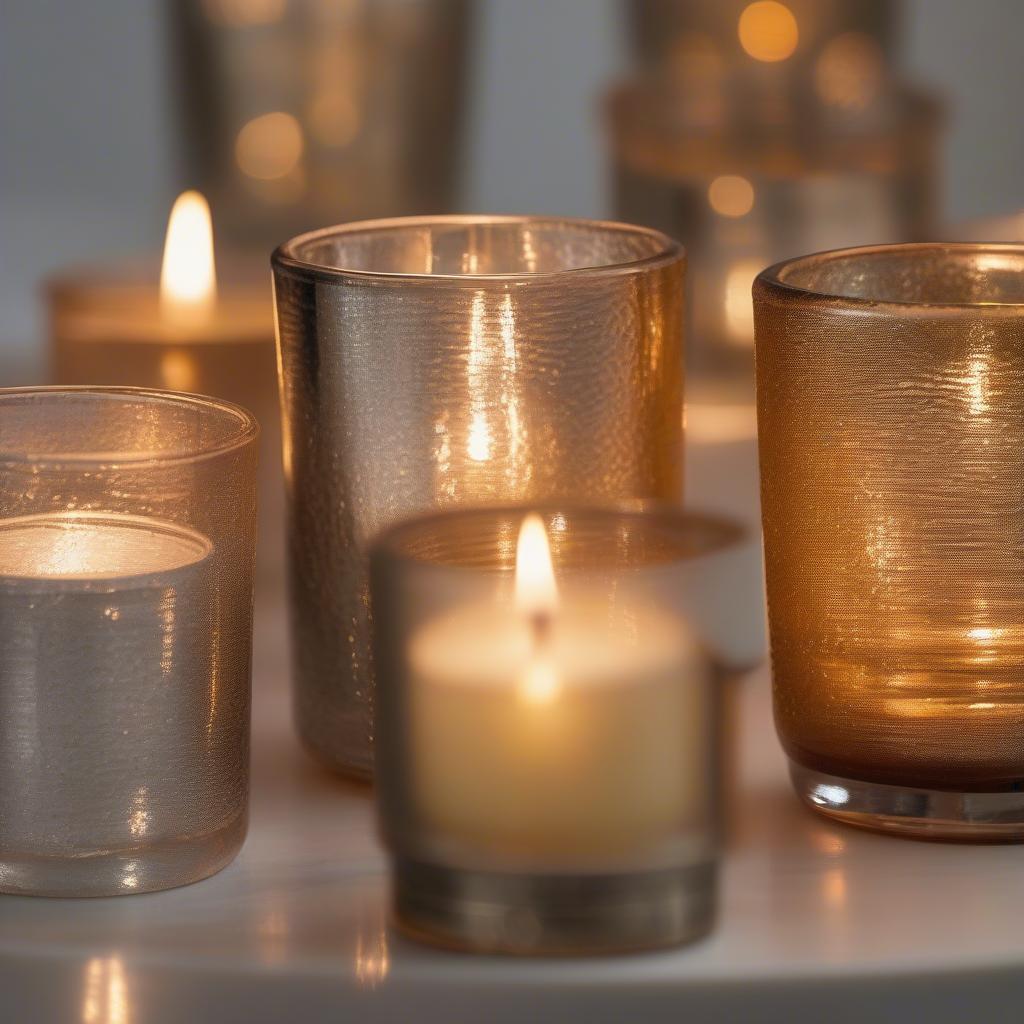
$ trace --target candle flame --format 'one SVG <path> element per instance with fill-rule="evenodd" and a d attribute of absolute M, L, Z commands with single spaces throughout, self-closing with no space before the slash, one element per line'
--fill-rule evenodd
<path fill-rule="evenodd" d="M 515 602 L 518 609 L 528 615 L 537 617 L 549 615 L 557 607 L 557 590 L 547 533 L 541 517 L 531 512 L 523 521 L 519 534 L 517 544 L 515 578 Z"/>
<path fill-rule="evenodd" d="M 211 217 L 209 207 L 204 197 L 196 191 L 185 191 L 175 202 L 169 218 L 163 257 L 160 292 L 161 306 L 175 316 L 207 316 L 216 298 L 216 284 Z"/>

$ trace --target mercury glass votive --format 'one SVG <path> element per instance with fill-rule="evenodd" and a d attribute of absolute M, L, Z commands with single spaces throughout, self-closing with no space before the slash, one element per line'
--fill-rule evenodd
<path fill-rule="evenodd" d="M 1017 840 L 1024 837 L 1024 627 L 1024 582 L 1019 567 L 1024 431 L 1024 247 L 998 244 L 922 244 L 851 249 L 795 259 L 763 271 L 754 287 L 762 499 L 776 722 L 800 797 L 824 814 L 867 827 L 925 837 Z"/>
<path fill-rule="evenodd" d="M 753 320 L 750 289 L 759 270 L 793 254 L 868 243 L 918 241 L 930 236 L 934 214 L 934 182 L 940 119 L 939 105 L 929 94 L 892 84 L 854 51 L 833 75 L 797 89 L 789 79 L 764 78 L 760 68 L 737 70 L 715 65 L 693 68 L 685 75 L 633 79 L 612 90 L 607 103 L 617 216 L 664 231 L 683 242 L 690 260 L 687 342 L 688 374 L 731 399 L 753 396 Z"/>
<path fill-rule="evenodd" d="M 173 58 L 189 175 L 210 197 L 226 236 L 234 243 L 265 251 L 288 237 L 326 223 L 456 209 L 468 92 L 466 83 L 475 5 L 468 0 L 369 0 L 313 2 L 306 0 L 182 0 L 172 5 Z"/>
<path fill-rule="evenodd" d="M 469 216 L 401 219 L 341 226 L 298 237 L 274 253 L 274 268 L 284 431 L 284 459 L 290 503 L 290 557 L 297 721 L 303 741 L 321 760 L 350 774 L 369 776 L 372 764 L 373 696 L 366 552 L 371 536 L 398 519 L 437 507 L 551 499 L 608 500 L 635 497 L 678 502 L 682 487 L 682 248 L 659 232 L 624 225 L 551 218 Z"/>
<path fill-rule="evenodd" d="M 242 844 L 247 828 L 252 586 L 255 530 L 256 423 L 245 410 L 211 399 L 124 387 L 0 389 L 0 892 L 61 896 L 100 896 L 160 890 L 205 878 L 228 864 Z"/>
<path fill-rule="evenodd" d="M 715 646 L 701 628 L 705 591 L 738 530 L 724 521 L 659 510 L 545 508 L 510 507 L 444 512 L 400 524 L 378 537 L 371 554 L 379 701 L 377 772 L 381 831 L 392 860 L 394 909 L 402 929 L 431 941 L 481 952 L 548 953 L 610 952 L 677 944 L 703 935 L 713 924 L 718 816 L 718 697 L 714 670 Z"/>

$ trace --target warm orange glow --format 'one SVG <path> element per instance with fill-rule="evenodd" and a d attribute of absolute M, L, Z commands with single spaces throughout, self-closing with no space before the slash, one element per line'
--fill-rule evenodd
<path fill-rule="evenodd" d="M 520 684 L 519 693 L 523 700 L 530 704 L 541 705 L 550 703 L 558 696 L 560 689 L 558 677 L 555 669 L 551 662 L 542 657 L 537 657 L 528 665 Z"/>
<path fill-rule="evenodd" d="M 754 343 L 754 331 L 752 289 L 753 281 L 764 265 L 765 260 L 741 260 L 728 269 L 725 281 L 725 316 L 726 338 L 728 343 L 739 348 L 752 348 Z"/>
<path fill-rule="evenodd" d="M 759 0 L 744 8 L 738 23 L 739 40 L 745 52 L 754 59 L 765 62 L 778 62 L 788 58 L 795 52 L 799 38 L 799 32 L 796 20 L 789 8 L 775 0 Z"/>
<path fill-rule="evenodd" d="M 515 594 L 516 608 L 531 616 L 551 614 L 557 606 L 557 587 L 546 529 L 539 515 L 531 513 L 524 519 L 518 535 L 515 574 Z"/>
<path fill-rule="evenodd" d="M 246 123 L 239 132 L 235 144 L 235 155 L 239 169 L 248 177 L 263 181 L 271 181 L 286 177 L 296 170 L 303 155 L 304 143 L 302 128 L 294 116 L 283 112 L 272 112 L 254 118 Z"/>
<path fill-rule="evenodd" d="M 204 0 L 204 7 L 209 18 L 216 23 L 238 28 L 271 24 L 281 19 L 286 11 L 286 0 Z"/>
<path fill-rule="evenodd" d="M 162 309 L 175 316 L 207 316 L 216 299 L 216 287 L 211 216 L 207 202 L 199 192 L 187 191 L 178 197 L 170 214 L 166 236 L 161 276 L 160 299 Z"/>
<path fill-rule="evenodd" d="M 744 216 L 752 210 L 755 200 L 755 191 L 750 181 L 744 177 L 736 175 L 722 175 L 714 179 L 710 184 L 708 190 L 708 201 L 713 211 L 722 216 L 735 218 Z"/>

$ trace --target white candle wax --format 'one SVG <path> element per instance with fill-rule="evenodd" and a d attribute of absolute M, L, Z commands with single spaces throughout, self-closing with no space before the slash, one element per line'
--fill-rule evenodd
<path fill-rule="evenodd" d="M 709 689 L 705 659 L 681 621 L 653 607 L 639 606 L 610 615 L 607 607 L 570 597 L 552 613 L 542 641 L 529 617 L 510 607 L 467 607 L 427 623 L 410 640 L 410 781 L 424 826 L 445 841 L 477 852 L 578 863 L 591 859 L 605 863 L 676 844 L 689 825 L 706 821 L 711 738 L 707 734 Z"/>
<path fill-rule="evenodd" d="M 210 542 L 196 532 L 142 517 L 91 512 L 66 512 L 32 515 L 0 521 L 0 580 L 8 582 L 38 580 L 79 580 L 84 582 L 136 577 L 175 569 L 204 560 L 210 553 Z"/>

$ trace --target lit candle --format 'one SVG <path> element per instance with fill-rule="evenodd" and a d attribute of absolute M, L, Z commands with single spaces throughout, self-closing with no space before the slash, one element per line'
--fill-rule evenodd
<path fill-rule="evenodd" d="M 267 278 L 236 257 L 227 259 L 224 273 L 217 275 L 210 210 L 203 196 L 191 190 L 178 197 L 169 216 L 159 280 L 150 265 L 66 272 L 50 283 L 54 382 L 69 385 L 125 385 L 203 394 L 236 402 L 254 414 L 261 425 L 260 562 L 267 568 L 282 563 L 283 485 L 281 479 L 279 417 L 271 297 Z M 267 547 L 267 538 L 278 543 Z"/>
<path fill-rule="evenodd" d="M 461 607 L 426 624 L 409 640 L 411 779 L 416 809 L 425 830 L 458 847 L 508 858 L 542 858 L 548 863 L 608 863 L 643 852 L 667 851 L 689 823 L 705 822 L 708 812 L 707 766 L 709 756 L 707 667 L 701 651 L 681 621 L 653 606 L 614 607 L 575 592 L 558 592 L 545 528 L 539 516 L 528 516 L 518 538 L 514 603 Z"/>

